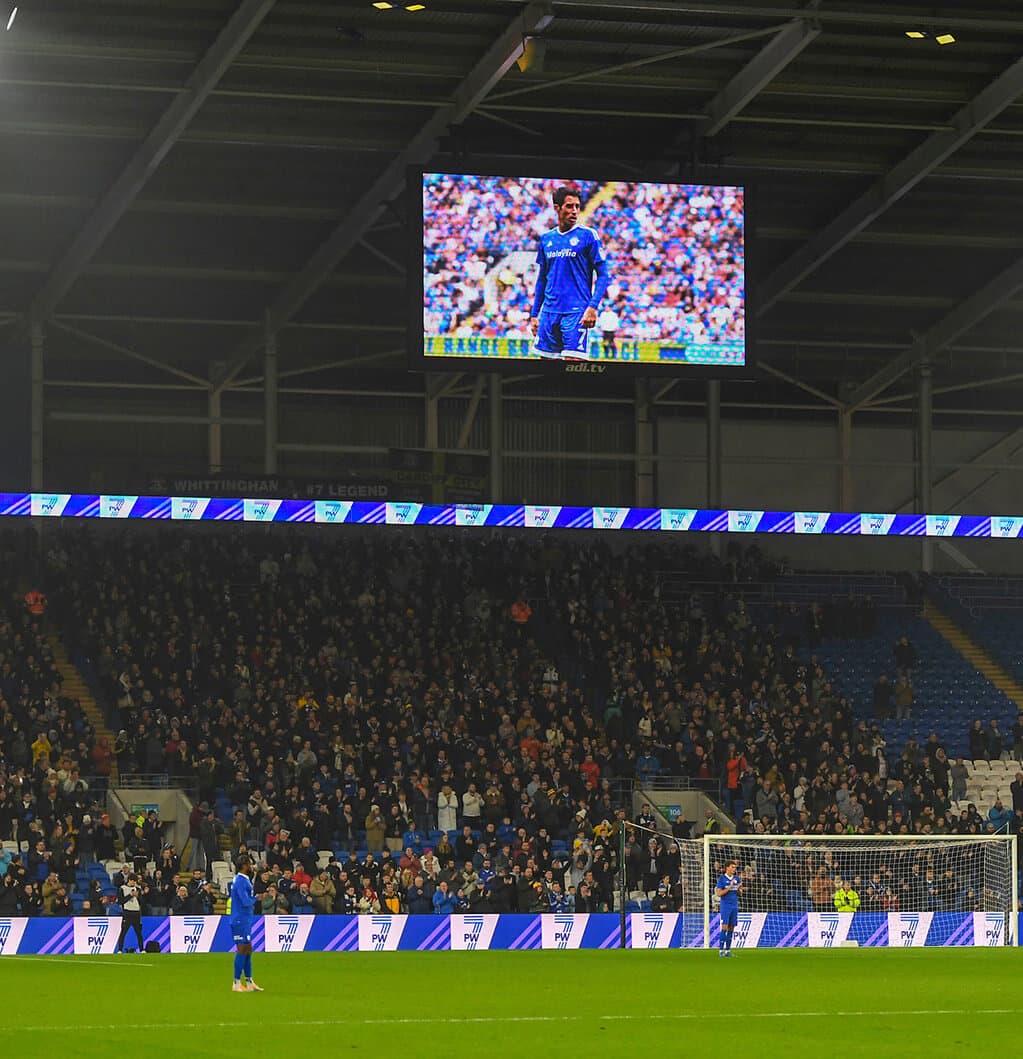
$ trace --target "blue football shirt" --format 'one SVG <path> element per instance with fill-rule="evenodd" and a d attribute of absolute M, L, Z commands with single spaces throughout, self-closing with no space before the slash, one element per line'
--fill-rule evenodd
<path fill-rule="evenodd" d="M 738 910 L 738 895 L 737 891 L 731 888 L 734 882 L 738 882 L 738 876 L 728 876 L 723 874 L 718 877 L 717 884 L 717 889 L 727 889 L 727 892 L 720 898 L 720 909 L 722 914 Z"/>
<path fill-rule="evenodd" d="M 230 885 L 231 911 L 231 919 L 240 921 L 248 918 L 252 918 L 254 914 L 255 898 L 251 880 L 244 873 L 238 872 Z"/>
<path fill-rule="evenodd" d="M 549 313 L 566 313 L 581 312 L 590 307 L 596 308 L 605 293 L 608 283 L 606 262 L 598 236 L 591 228 L 577 225 L 565 233 L 555 228 L 543 234 L 540 238 L 536 261 L 540 268 L 532 314 L 535 318 L 541 311 Z"/>

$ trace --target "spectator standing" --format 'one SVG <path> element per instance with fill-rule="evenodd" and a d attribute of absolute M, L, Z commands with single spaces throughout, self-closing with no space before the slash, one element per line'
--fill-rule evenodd
<path fill-rule="evenodd" d="M 37 917 L 43 914 L 43 900 L 38 886 L 30 882 L 25 882 L 22 886 L 19 896 L 19 907 L 20 915 L 27 917 Z"/>
<path fill-rule="evenodd" d="M 1014 812 L 1018 812 L 1023 811 L 1023 771 L 1017 771 L 1014 781 L 1010 785 L 1010 789 L 1012 796 L 1012 806 Z"/>
<path fill-rule="evenodd" d="M 999 796 L 989 811 L 988 816 L 990 822 L 993 826 L 996 833 L 1007 833 L 1010 824 L 1014 817 L 1013 811 L 1004 806 Z"/>
<path fill-rule="evenodd" d="M 894 646 L 893 652 L 898 676 L 904 676 L 908 680 L 912 680 L 912 676 L 917 664 L 917 653 L 906 635 L 899 637 Z"/>
<path fill-rule="evenodd" d="M 455 912 L 458 907 L 458 899 L 457 894 L 450 892 L 447 880 L 442 880 L 439 884 L 432 898 L 432 903 L 435 914 L 444 915 L 449 915 Z"/>
<path fill-rule="evenodd" d="M 914 690 L 906 676 L 898 676 L 894 693 L 895 713 L 897 719 L 910 719 L 914 702 Z"/>
<path fill-rule="evenodd" d="M 206 878 L 211 881 L 213 862 L 220 859 L 219 836 L 222 826 L 211 809 L 205 813 L 200 823 L 200 841 L 202 846 L 205 863 Z"/>
<path fill-rule="evenodd" d="M 968 782 L 970 774 L 962 757 L 958 757 L 949 770 L 952 792 L 952 800 L 957 803 L 965 800 Z"/>
<path fill-rule="evenodd" d="M 880 720 L 885 720 L 890 716 L 892 700 L 892 689 L 887 674 L 882 673 L 875 684 L 872 697 L 872 708 L 873 716 Z"/>
<path fill-rule="evenodd" d="M 743 807 L 741 796 L 740 777 L 748 766 L 747 760 L 743 754 L 736 750 L 736 745 L 733 743 L 729 745 L 728 756 L 725 763 L 725 779 L 726 807 L 729 813 L 734 817 L 741 814 Z"/>
<path fill-rule="evenodd" d="M 985 734 L 985 748 L 987 757 L 989 761 L 996 761 L 1000 760 L 1004 749 L 1004 741 L 998 723 L 997 718 L 991 718 L 989 724 L 988 730 Z"/>
<path fill-rule="evenodd" d="M 459 801 L 457 795 L 448 783 L 444 783 L 437 797 L 438 819 L 438 830 L 449 832 L 457 830 L 458 824 L 457 818 Z"/>
<path fill-rule="evenodd" d="M 407 889 L 407 904 L 409 914 L 428 914 L 433 911 L 432 896 L 424 883 L 424 877 L 418 874 L 414 877 L 413 884 Z"/>
<path fill-rule="evenodd" d="M 474 829 L 479 829 L 484 805 L 484 799 L 479 793 L 475 783 L 470 782 L 466 791 L 462 798 L 462 813 L 464 821 Z"/>
<path fill-rule="evenodd" d="M 378 804 L 373 803 L 365 819 L 366 841 L 368 850 L 375 853 L 383 850 L 385 845 L 386 822 Z"/>
<path fill-rule="evenodd" d="M 186 870 L 204 869 L 204 856 L 202 838 L 202 823 L 209 810 L 208 803 L 202 802 L 197 805 L 193 806 L 188 818 L 190 848 L 189 859 Z"/>
<path fill-rule="evenodd" d="M 852 882 L 847 882 L 843 880 L 839 880 L 833 899 L 835 911 L 853 913 L 860 910 L 861 898 L 859 894 L 854 888 Z"/>

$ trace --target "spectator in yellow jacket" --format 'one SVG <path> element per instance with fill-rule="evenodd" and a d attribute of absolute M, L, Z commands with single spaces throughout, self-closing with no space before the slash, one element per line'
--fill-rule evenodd
<path fill-rule="evenodd" d="M 853 888 L 852 883 L 841 880 L 834 894 L 834 905 L 837 912 L 855 912 L 860 909 L 861 899 L 857 891 Z"/>
<path fill-rule="evenodd" d="M 48 738 L 46 733 L 41 731 L 36 739 L 31 745 L 33 766 L 37 764 L 44 755 L 48 760 L 53 748 Z"/>

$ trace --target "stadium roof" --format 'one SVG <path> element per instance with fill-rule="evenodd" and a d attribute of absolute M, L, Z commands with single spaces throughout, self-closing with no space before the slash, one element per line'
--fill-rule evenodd
<path fill-rule="evenodd" d="M 24 0 L 9 32 L 0 33 L 0 224 L 0 317 L 15 335 L 32 314 L 46 325 L 47 406 L 69 412 L 95 407 L 96 383 L 123 385 L 125 402 L 142 400 L 150 385 L 180 386 L 181 407 L 204 410 L 208 380 L 258 392 L 265 319 L 277 334 L 283 388 L 420 395 L 427 381 L 404 373 L 405 231 L 398 173 L 404 161 L 442 153 L 515 170 L 549 160 L 584 168 L 622 164 L 637 175 L 745 172 L 758 187 L 756 286 L 760 299 L 760 384 L 725 383 L 725 404 L 765 405 L 772 414 L 871 407 L 911 415 L 912 369 L 925 354 L 935 362 L 936 412 L 1008 416 L 1023 391 L 1023 17 L 1017 0 L 982 0 L 966 5 L 828 0 L 821 3 L 707 0 L 556 0 L 550 5 L 499 0 L 425 0 L 425 10 L 376 10 L 368 0 L 320 3 L 277 1 Z M 546 42 L 544 58 L 524 74 L 509 64 L 527 35 Z M 565 385 L 523 377 L 509 392 L 557 393 Z"/>

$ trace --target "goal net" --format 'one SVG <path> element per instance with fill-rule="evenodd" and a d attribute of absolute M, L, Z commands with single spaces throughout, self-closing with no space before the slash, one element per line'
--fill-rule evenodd
<path fill-rule="evenodd" d="M 1017 899 L 1016 836 L 756 836 L 712 835 L 704 836 L 703 945 L 717 945 L 719 930 L 715 885 L 728 862 L 734 859 L 741 877 L 740 914 L 735 943 L 749 947 L 804 945 L 829 948 L 838 945 L 1015 944 Z M 853 911 L 877 915 L 854 917 Z"/>

